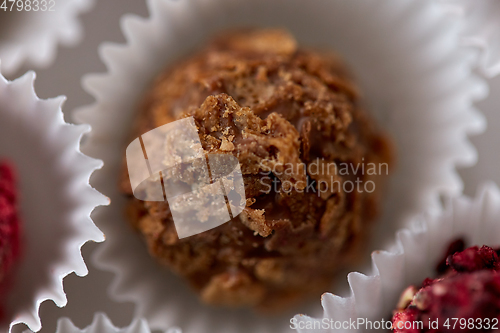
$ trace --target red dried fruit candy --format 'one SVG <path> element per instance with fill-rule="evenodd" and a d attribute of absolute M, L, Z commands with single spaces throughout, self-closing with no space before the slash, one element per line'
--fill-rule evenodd
<path fill-rule="evenodd" d="M 492 330 L 493 319 L 500 318 L 500 260 L 496 251 L 488 246 L 479 247 L 475 246 L 453 254 L 447 253 L 447 269 L 443 271 L 443 266 L 439 264 L 438 269 L 447 273 L 436 279 L 425 279 L 420 288 L 412 287 L 407 288 L 403 294 L 393 315 L 393 331 L 397 333 L 444 332 L 487 332 Z M 454 326 L 454 318 L 465 318 L 466 324 L 462 325 L 460 321 Z M 417 323 L 422 323 L 423 327 L 419 327 Z M 432 327 L 431 323 L 439 323 Z M 487 319 L 489 324 L 485 325 Z M 413 323 L 405 325 L 409 322 Z"/>
<path fill-rule="evenodd" d="M 476 246 L 467 249 L 461 252 L 450 255 L 447 259 L 447 265 L 454 270 L 458 272 L 472 272 L 485 269 L 496 270 L 500 270 L 500 265 L 499 258 L 496 252 L 491 248 L 487 246 L 483 246 L 479 248 Z"/>
<path fill-rule="evenodd" d="M 14 264 L 20 256 L 20 236 L 21 232 L 17 206 L 17 200 L 16 179 L 14 171 L 12 166 L 5 162 L 0 162 L 0 282 L 3 282 L 5 278 L 11 270 Z"/>
<path fill-rule="evenodd" d="M 447 259 L 449 256 L 461 251 L 465 250 L 465 243 L 463 239 L 457 239 L 450 244 L 445 254 L 437 266 L 436 270 L 439 275 L 441 275 L 445 273 L 449 268 L 449 267 L 447 263 Z"/>

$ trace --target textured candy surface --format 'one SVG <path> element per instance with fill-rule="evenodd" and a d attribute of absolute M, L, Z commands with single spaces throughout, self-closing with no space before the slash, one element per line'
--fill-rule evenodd
<path fill-rule="evenodd" d="M 148 92 L 141 107 L 134 138 L 170 122 L 193 116 L 204 152 L 212 154 L 230 154 L 238 159 L 245 187 L 246 205 L 242 213 L 224 225 L 184 239 L 178 239 L 169 205 L 164 202 L 140 201 L 131 197 L 129 214 L 133 224 L 146 239 L 150 253 L 162 263 L 187 280 L 204 302 L 215 305 L 240 306 L 281 309 L 309 295 L 317 296 L 327 290 L 335 272 L 351 262 L 378 212 L 381 191 L 393 153 L 390 141 L 363 108 L 357 86 L 344 63 L 337 55 L 300 48 L 291 34 L 281 30 L 251 30 L 227 33 L 215 39 L 199 52 L 161 74 Z M 184 188 L 192 188 L 199 177 L 195 169 L 179 166 Z M 126 174 L 121 188 L 124 193 L 131 195 L 130 182 Z M 367 170 L 374 165 L 378 170 Z"/>
<path fill-rule="evenodd" d="M 486 246 L 479 247 L 475 246 L 452 254 L 448 252 L 446 258 L 446 269 L 441 277 L 434 279 L 427 278 L 419 288 L 409 287 L 402 295 L 397 309 L 394 313 L 393 320 L 394 332 L 403 333 L 434 332 L 488 332 L 497 324 L 500 316 L 500 261 L 498 255 L 498 251 Z M 460 248 L 460 244 L 456 242 L 451 245 L 449 249 Z M 424 328 L 409 324 L 422 322 Z M 437 269 L 443 271 L 441 263 Z"/>

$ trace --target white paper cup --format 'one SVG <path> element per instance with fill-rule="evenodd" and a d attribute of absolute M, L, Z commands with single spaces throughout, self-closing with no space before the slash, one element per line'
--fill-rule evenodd
<path fill-rule="evenodd" d="M 9 76 L 14 74 L 24 64 L 38 68 L 48 67 L 55 59 L 58 45 L 72 46 L 78 43 L 83 37 L 83 28 L 78 17 L 82 13 L 89 10 L 93 6 L 94 0 L 35 0 L 16 0 L 16 2 L 6 2 L 6 9 L 0 8 L 0 57 L 4 75 Z"/>
<path fill-rule="evenodd" d="M 367 275 L 359 273 L 350 273 L 348 279 L 351 291 L 351 296 L 344 298 L 329 293 L 322 295 L 322 304 L 324 311 L 323 318 L 333 319 L 334 323 L 352 320 L 356 322 L 358 318 L 367 318 L 373 321 L 386 320 L 391 317 L 401 293 L 410 285 L 419 285 L 427 277 L 436 277 L 435 268 L 444 255 L 451 242 L 461 238 L 465 240 L 467 247 L 476 245 L 480 246 L 485 245 L 492 247 L 500 247 L 500 192 L 496 184 L 490 183 L 480 187 L 475 198 L 470 198 L 463 196 L 448 200 L 445 210 L 439 214 L 423 214 L 412 221 L 407 229 L 403 229 L 397 233 L 395 243 L 385 251 L 377 251 L 372 254 L 372 272 Z M 355 332 L 359 330 L 298 329 L 297 332 Z M 297 325 L 305 326 L 307 322 L 315 321 L 323 319 L 312 319 L 303 315 L 296 315 Z M 366 327 L 361 325 L 359 331 Z"/>
<path fill-rule="evenodd" d="M 18 177 L 20 216 L 22 223 L 22 256 L 13 273 L 12 284 L 9 288 L 6 299 L 2 300 L 5 311 L 5 321 L 0 323 L 0 332 L 10 331 L 16 324 L 25 323 L 32 331 L 38 331 L 41 327 L 38 311 L 41 303 L 47 300 L 53 300 L 60 308 L 67 302 L 63 287 L 63 278 L 73 272 L 80 276 L 87 275 L 87 269 L 80 252 L 81 246 L 88 241 L 103 241 L 103 235 L 90 219 L 90 214 L 97 205 L 107 204 L 108 200 L 91 187 L 88 181 L 92 172 L 101 166 L 101 162 L 84 155 L 80 151 L 80 138 L 90 127 L 83 125 L 71 125 L 64 122 L 61 106 L 66 97 L 42 100 L 36 96 L 33 86 L 35 75 L 32 71 L 13 81 L 7 81 L 0 73 L 0 158 L 10 161 L 16 169 Z"/>
<path fill-rule="evenodd" d="M 129 326 L 122 328 L 115 327 L 108 317 L 102 313 L 97 313 L 94 317 L 92 324 L 82 330 L 76 327 L 69 318 L 62 318 L 58 320 L 56 333 L 151 333 L 151 331 L 146 320 L 135 318 Z M 163 333 L 182 333 L 180 329 L 176 328 L 171 328 Z"/>
<path fill-rule="evenodd" d="M 486 96 L 487 86 L 470 72 L 477 63 L 477 52 L 460 47 L 458 32 L 462 29 L 460 21 L 435 1 L 395 0 L 311 0 L 240 1 L 234 0 L 186 0 L 172 1 L 149 0 L 150 18 L 127 16 L 122 21 L 122 28 L 127 41 L 125 45 L 105 44 L 100 49 L 101 56 L 108 69 L 108 73 L 86 76 L 83 81 L 85 89 L 96 98 L 96 103 L 78 110 L 77 119 L 92 125 L 92 130 L 82 150 L 91 156 L 104 160 L 104 167 L 92 178 L 92 184 L 112 199 L 112 205 L 96 212 L 96 222 L 107 235 L 107 241 L 98 250 L 94 259 L 97 266 L 117 274 L 109 292 L 115 300 L 136 302 L 136 315 L 147 318 L 153 328 L 164 329 L 173 325 L 181 327 L 184 332 L 214 331 L 221 332 L 280 332 L 288 330 L 289 315 L 265 319 L 246 311 L 216 309 L 201 305 L 180 279 L 155 263 L 149 256 L 140 236 L 133 232 L 124 219 L 124 198 L 117 185 L 126 147 L 129 143 L 133 119 L 143 94 L 153 80 L 165 67 L 203 42 L 218 29 L 240 26 L 276 26 L 288 28 L 303 45 L 330 47 L 343 55 L 354 71 L 362 87 L 369 109 L 381 124 L 394 138 L 399 155 L 398 168 L 390 179 L 384 215 L 380 219 L 371 249 L 380 248 L 409 217 L 425 209 L 440 210 L 440 195 L 456 195 L 462 191 L 462 183 L 454 168 L 474 164 L 477 158 L 475 150 L 468 140 L 468 135 L 484 130 L 484 119 L 473 107 L 474 101 Z M 303 307 L 304 313 L 314 313 L 310 307 Z"/>
<path fill-rule="evenodd" d="M 478 1 L 462 0 L 440 0 L 461 15 L 464 21 L 463 36 L 463 45 L 477 47 L 482 50 L 480 61 L 481 71 L 488 77 L 492 77 L 500 74 L 500 20 L 498 19 L 500 15 L 500 2 L 495 0 L 482 0 Z"/>

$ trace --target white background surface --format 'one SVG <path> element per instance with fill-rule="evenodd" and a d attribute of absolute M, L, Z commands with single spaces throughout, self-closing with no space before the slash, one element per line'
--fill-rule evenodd
<path fill-rule="evenodd" d="M 81 44 L 73 48 L 59 48 L 55 64 L 49 69 L 37 70 L 36 91 L 41 98 L 47 98 L 65 94 L 68 99 L 63 108 L 66 120 L 72 122 L 72 109 L 92 102 L 92 98 L 80 88 L 80 80 L 83 74 L 95 72 L 105 72 L 105 67 L 98 57 L 98 45 L 105 41 L 123 43 L 124 38 L 120 30 L 120 18 L 123 14 L 132 13 L 144 16 L 148 14 L 144 0 L 97 0 L 94 9 L 82 16 L 85 35 Z M 119 304 L 111 301 L 106 295 L 106 289 L 113 277 L 110 273 L 98 271 L 92 265 L 89 259 L 92 250 L 99 244 L 88 244 L 82 249 L 89 269 L 89 275 L 84 278 L 79 278 L 73 274 L 65 279 L 65 288 L 68 298 L 68 305 L 62 309 L 57 308 L 51 301 L 41 305 L 42 333 L 55 332 L 57 318 L 64 316 L 69 316 L 78 327 L 85 327 L 91 323 L 95 312 L 100 311 L 105 312 L 116 326 L 127 326 L 132 320 L 133 304 Z M 479 163 L 475 167 L 461 170 L 460 173 L 464 180 L 466 194 L 474 195 L 478 184 L 491 179 L 500 185 L 500 76 L 490 80 L 490 97 L 477 105 L 486 117 L 489 125 L 485 134 L 470 139 L 477 148 L 479 155 Z M 17 77 L 31 68 L 25 68 L 9 79 Z"/>

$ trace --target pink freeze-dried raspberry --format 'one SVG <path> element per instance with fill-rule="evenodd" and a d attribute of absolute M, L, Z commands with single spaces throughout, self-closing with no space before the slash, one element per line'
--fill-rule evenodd
<path fill-rule="evenodd" d="M 15 183 L 16 179 L 12 166 L 5 162 L 0 162 L 0 281 L 1 283 L 11 270 L 14 264 L 18 259 L 20 255 L 20 239 L 21 229 L 17 206 L 17 192 Z"/>
<path fill-rule="evenodd" d="M 410 287 L 405 290 L 393 316 L 393 331 L 397 333 L 450 332 L 489 332 L 493 325 L 483 325 L 481 329 L 477 319 L 487 319 L 489 323 L 495 318 L 500 318 L 500 261 L 497 251 L 487 246 L 480 247 L 475 246 L 453 254 L 447 252 L 447 269 L 443 270 L 442 264 L 438 266 L 438 270 L 447 272 L 438 279 L 425 279 L 420 288 Z M 456 325 L 453 329 L 453 318 L 465 318 L 469 324 L 469 318 L 474 320 L 473 325 Z M 414 323 L 423 322 L 423 328 L 416 329 L 415 325 L 403 325 L 407 322 Z M 439 323 L 438 327 L 432 327 L 431 322 Z M 457 243 L 449 248 L 456 247 Z"/>
<path fill-rule="evenodd" d="M 500 270 L 500 264 L 498 256 L 496 252 L 491 248 L 487 246 L 483 246 L 479 248 L 475 246 L 467 249 L 461 252 L 453 254 L 447 258 L 447 265 L 457 272 L 472 272 L 485 269 L 496 270 Z"/>

